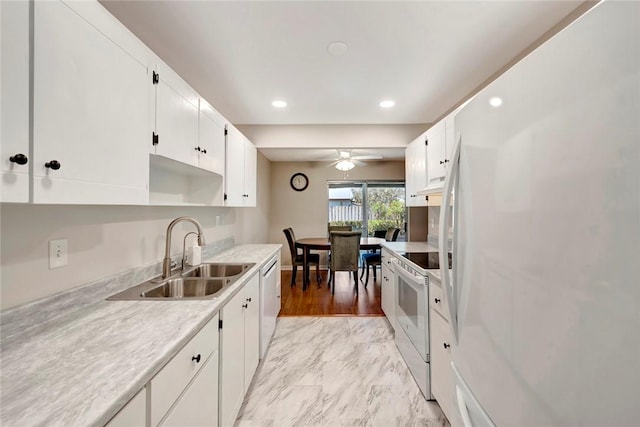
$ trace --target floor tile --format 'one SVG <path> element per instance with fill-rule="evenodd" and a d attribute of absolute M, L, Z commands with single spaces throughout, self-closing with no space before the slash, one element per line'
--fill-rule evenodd
<path fill-rule="evenodd" d="M 425 400 L 393 342 L 393 331 L 385 317 L 286 317 L 278 319 L 275 333 L 265 359 L 261 362 L 239 414 L 236 427 L 324 426 L 375 427 L 412 426 L 444 427 L 449 426 L 436 402 Z"/>

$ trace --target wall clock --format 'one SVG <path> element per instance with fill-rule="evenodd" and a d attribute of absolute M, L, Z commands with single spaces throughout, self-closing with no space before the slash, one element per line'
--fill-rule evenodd
<path fill-rule="evenodd" d="M 299 172 L 294 174 L 293 174 L 290 180 L 290 184 L 293 189 L 297 191 L 304 191 L 308 186 L 309 182 L 308 177 L 304 174 Z"/>

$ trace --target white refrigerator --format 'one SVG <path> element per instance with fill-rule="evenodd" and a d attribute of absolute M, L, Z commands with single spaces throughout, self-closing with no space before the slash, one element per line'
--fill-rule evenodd
<path fill-rule="evenodd" d="M 453 238 L 453 271 L 442 270 L 453 340 L 451 376 L 459 414 L 466 426 L 540 427 L 545 426 L 640 426 L 640 2 L 602 2 L 545 43 L 480 92 L 455 118 L 456 140 L 453 163 L 446 179 L 440 223 L 441 257 L 446 256 L 446 237 Z M 452 205 L 451 219 L 444 207 Z"/>

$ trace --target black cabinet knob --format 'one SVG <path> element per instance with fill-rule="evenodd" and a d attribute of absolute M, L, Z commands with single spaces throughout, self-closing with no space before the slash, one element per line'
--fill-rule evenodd
<path fill-rule="evenodd" d="M 27 164 L 28 160 L 27 156 L 26 156 L 23 154 L 17 154 L 13 156 L 12 156 L 9 158 L 10 162 L 20 164 L 18 165 L 22 165 Z"/>
<path fill-rule="evenodd" d="M 450 347 L 450 345 L 446 343 L 443 343 L 444 350 L 445 349 L 451 348 Z"/>
<path fill-rule="evenodd" d="M 448 163 L 449 161 L 450 160 L 446 159 L 445 158 L 444 163 Z"/>
<path fill-rule="evenodd" d="M 201 149 L 198 145 L 198 147 L 195 147 L 195 150 L 199 152 L 201 151 Z"/>
<path fill-rule="evenodd" d="M 205 154 L 207 153 L 206 149 L 202 149 L 201 151 L 204 155 Z"/>
<path fill-rule="evenodd" d="M 61 165 L 57 160 L 52 160 L 50 161 L 45 163 L 45 167 L 48 168 L 55 170 L 56 170 L 60 169 Z"/>
<path fill-rule="evenodd" d="M 197 354 L 197 356 L 193 356 L 192 359 L 192 361 L 196 361 L 194 362 L 199 363 L 201 359 L 201 354 Z"/>
<path fill-rule="evenodd" d="M 437 298 L 434 299 L 434 300 L 436 304 L 440 302 L 441 300 Z"/>
<path fill-rule="evenodd" d="M 250 298 L 252 297 L 246 299 L 247 302 L 251 302 L 252 299 Z"/>
<path fill-rule="evenodd" d="M 444 161 L 440 161 L 439 164 L 442 165 L 446 162 Z"/>
<path fill-rule="evenodd" d="M 242 308 L 246 308 L 244 309 L 248 308 L 248 304 L 244 304 L 243 303 Z"/>

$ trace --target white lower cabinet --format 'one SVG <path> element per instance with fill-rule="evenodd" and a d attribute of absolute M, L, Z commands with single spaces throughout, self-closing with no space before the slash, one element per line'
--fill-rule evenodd
<path fill-rule="evenodd" d="M 451 336 L 448 321 L 447 312 L 444 306 L 442 288 L 437 284 L 430 280 L 429 291 L 429 298 L 430 338 L 431 358 L 430 362 L 431 376 L 431 391 L 445 415 L 453 426 L 462 425 L 458 417 L 458 413 L 455 403 L 455 387 L 453 373 L 451 366 L 452 357 L 451 356 Z"/>
<path fill-rule="evenodd" d="M 219 356 L 217 352 L 209 358 L 173 408 L 162 423 L 162 427 L 209 426 L 216 426 L 218 422 L 218 376 L 219 366 L 218 364 Z"/>
<path fill-rule="evenodd" d="M 106 427 L 140 427 L 146 425 L 146 390 L 143 388 L 106 424 Z"/>
<path fill-rule="evenodd" d="M 381 273 L 382 277 L 381 284 L 381 307 L 393 328 L 396 329 L 395 314 L 395 305 L 396 283 L 395 271 L 393 269 L 391 264 L 393 256 L 389 251 L 383 248 L 381 258 L 382 262 L 381 267 Z"/>
<path fill-rule="evenodd" d="M 212 319 L 182 349 L 150 382 L 147 387 L 147 392 L 150 405 L 150 425 L 193 426 L 202 425 L 213 426 L 217 425 L 218 403 L 218 357 L 219 337 L 218 314 Z"/>
<path fill-rule="evenodd" d="M 221 310 L 222 322 L 222 328 L 220 332 L 221 351 L 220 366 L 220 426 L 233 426 L 245 395 L 258 365 L 259 355 L 260 326 L 259 321 L 259 276 L 257 272 L 247 283 Z"/>

